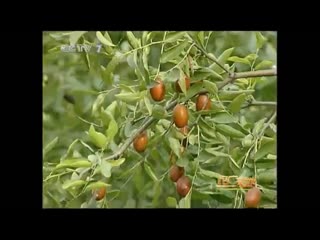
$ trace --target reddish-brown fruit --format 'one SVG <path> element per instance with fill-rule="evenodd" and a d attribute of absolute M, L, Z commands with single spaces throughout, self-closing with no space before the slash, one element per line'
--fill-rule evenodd
<path fill-rule="evenodd" d="M 170 170 L 170 178 L 173 182 L 177 182 L 179 178 L 183 176 L 184 172 L 184 167 L 176 166 L 178 165 L 173 165 Z"/>
<path fill-rule="evenodd" d="M 190 87 L 190 77 L 189 79 L 186 75 L 185 80 L 186 92 Z M 175 85 L 176 91 L 182 93 L 182 90 L 179 84 L 179 80 L 178 79 L 175 83 Z"/>
<path fill-rule="evenodd" d="M 143 152 L 146 148 L 148 140 L 147 138 L 147 134 L 144 132 L 140 134 L 135 138 L 135 139 L 133 143 L 133 145 L 136 151 L 139 152 Z"/>
<path fill-rule="evenodd" d="M 185 197 L 188 193 L 189 192 L 191 187 L 191 183 L 190 179 L 187 176 L 183 176 L 179 178 L 177 182 L 177 186 L 176 186 L 178 194 L 182 197 Z"/>
<path fill-rule="evenodd" d="M 164 99 L 165 95 L 165 86 L 161 79 L 158 79 L 157 78 L 156 83 L 151 89 L 150 87 L 150 92 L 151 96 L 154 101 L 162 101 Z"/>
<path fill-rule="evenodd" d="M 248 208 L 257 208 L 259 206 L 261 198 L 261 192 L 258 187 L 254 187 L 249 190 L 248 191 L 245 196 L 245 206 Z"/>
<path fill-rule="evenodd" d="M 207 95 L 205 94 L 201 94 L 200 96 L 199 94 L 196 100 L 196 110 L 198 111 L 205 110 L 209 110 L 211 107 L 211 101 Z"/>
<path fill-rule="evenodd" d="M 180 104 L 176 105 L 173 111 L 173 120 L 175 124 L 178 128 L 182 128 L 186 126 L 188 122 L 188 111 L 186 107 L 183 105 Z"/>
<path fill-rule="evenodd" d="M 103 187 L 95 191 L 95 199 L 98 201 L 104 198 L 106 194 L 106 187 Z"/>

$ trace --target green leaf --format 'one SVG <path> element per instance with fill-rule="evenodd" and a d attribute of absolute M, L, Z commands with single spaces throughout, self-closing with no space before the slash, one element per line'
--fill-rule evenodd
<path fill-rule="evenodd" d="M 66 159 L 60 163 L 56 166 L 56 169 L 65 168 L 87 168 L 91 166 L 91 162 L 84 158 L 76 158 L 72 159 Z"/>
<path fill-rule="evenodd" d="M 124 158 L 119 158 L 121 159 L 113 160 L 108 160 L 106 161 L 110 163 L 112 167 L 115 167 L 119 166 L 124 163 L 126 159 Z"/>
<path fill-rule="evenodd" d="M 100 148 L 104 148 L 107 142 L 107 140 L 106 136 L 101 133 L 95 131 L 94 127 L 95 126 L 91 125 L 89 131 L 89 135 L 90 139 L 96 146 Z"/>
<path fill-rule="evenodd" d="M 170 136 L 168 140 L 169 140 L 170 147 L 175 154 L 176 156 L 180 157 L 181 153 L 180 152 L 180 144 L 179 140 L 171 137 Z"/>
<path fill-rule="evenodd" d="M 193 75 L 192 80 L 197 81 L 197 80 L 201 80 L 205 79 L 209 77 L 214 80 L 218 81 L 222 81 L 223 79 L 223 77 L 216 72 L 209 68 L 201 68 L 197 70 L 196 70 Z"/>
<path fill-rule="evenodd" d="M 160 60 L 161 63 L 165 63 L 171 60 L 176 58 L 181 54 L 184 49 L 189 43 L 186 40 L 184 43 L 178 44 L 174 47 L 167 51 L 162 54 Z"/>
<path fill-rule="evenodd" d="M 107 139 L 106 144 L 108 144 L 112 141 L 113 141 L 114 138 L 118 131 L 118 125 L 117 123 L 113 118 L 110 122 L 108 127 L 106 131 L 106 135 Z"/>
<path fill-rule="evenodd" d="M 150 48 L 148 47 L 146 48 L 144 48 L 143 51 L 143 65 L 146 71 L 149 72 L 148 65 L 148 52 L 147 48 Z"/>
<path fill-rule="evenodd" d="M 139 45 L 139 41 L 134 35 L 131 31 L 127 31 L 127 37 L 129 42 L 133 49 L 136 49 L 140 47 Z"/>
<path fill-rule="evenodd" d="M 111 163 L 105 160 L 102 160 L 101 163 L 101 172 L 103 175 L 104 176 L 108 178 L 111 176 L 111 171 L 112 167 Z"/>
<path fill-rule="evenodd" d="M 236 129 L 235 129 L 230 126 L 223 124 L 218 124 L 220 125 L 216 125 L 216 129 L 221 133 L 231 137 L 237 138 L 241 138 L 245 137 L 245 134 L 244 134 L 240 131 Z"/>
<path fill-rule="evenodd" d="M 235 117 L 231 115 L 226 112 L 219 112 L 215 114 L 213 118 L 212 118 L 215 123 L 221 123 L 225 124 L 229 123 L 233 123 L 237 121 L 237 117 Z"/>
<path fill-rule="evenodd" d="M 222 134 L 218 132 L 216 132 L 217 139 L 223 143 L 224 145 L 229 146 L 230 144 L 230 139 Z"/>
<path fill-rule="evenodd" d="M 266 69 L 268 69 L 272 67 L 274 63 L 272 61 L 266 60 L 261 61 L 257 66 L 256 64 L 255 70 Z"/>
<path fill-rule="evenodd" d="M 245 93 L 247 95 L 254 93 L 255 90 L 247 90 L 231 91 L 222 90 L 220 91 L 219 92 L 219 99 L 222 100 L 232 100 L 239 95 L 243 93 Z"/>
<path fill-rule="evenodd" d="M 239 95 L 235 98 L 233 100 L 230 104 L 229 106 L 229 110 L 233 113 L 235 113 L 239 112 L 243 103 L 244 103 L 246 99 L 246 95 L 247 94 L 243 93 Z"/>
<path fill-rule="evenodd" d="M 52 141 L 47 144 L 43 151 L 43 159 L 47 153 L 53 149 L 58 142 L 58 139 L 60 138 L 56 137 L 52 140 Z"/>
<path fill-rule="evenodd" d="M 263 157 L 268 154 L 275 154 L 276 150 L 276 146 L 275 141 L 271 141 L 273 142 L 269 142 L 263 145 L 262 146 L 256 153 L 255 156 L 255 160 L 257 160 Z"/>
<path fill-rule="evenodd" d="M 181 99 L 181 102 L 184 102 L 196 95 L 197 93 L 203 89 L 203 85 L 202 83 L 199 83 L 192 85 L 187 92 L 186 96 Z"/>
<path fill-rule="evenodd" d="M 201 45 L 204 46 L 204 31 L 199 31 L 198 35 L 197 36 Z"/>
<path fill-rule="evenodd" d="M 120 62 L 122 58 L 122 54 L 120 53 L 116 53 L 108 64 L 106 68 L 104 69 L 102 69 L 102 78 L 104 82 L 108 85 L 111 85 L 113 82 L 113 73 L 115 69 L 118 65 Z"/>
<path fill-rule="evenodd" d="M 72 153 L 72 151 L 75 145 L 78 143 L 79 139 L 75 139 L 69 146 L 67 152 L 62 158 L 63 159 L 70 157 L 71 157 Z"/>
<path fill-rule="evenodd" d="M 191 188 L 190 190 L 186 197 L 182 198 L 179 202 L 179 208 L 191 208 Z"/>
<path fill-rule="evenodd" d="M 202 169 L 200 169 L 200 174 L 201 174 L 207 177 L 212 178 L 218 179 L 219 178 L 223 175 L 220 174 L 215 172 Z"/>
<path fill-rule="evenodd" d="M 105 36 L 104 37 L 100 31 L 97 31 L 96 34 L 96 36 L 98 39 L 103 45 L 111 47 L 116 46 L 112 43 L 113 42 L 109 40 L 111 40 L 109 36 L 109 38 L 108 40 Z"/>
<path fill-rule="evenodd" d="M 232 53 L 234 49 L 234 47 L 227 49 L 221 54 L 217 60 L 222 66 L 226 63 L 227 59 L 229 58 Z M 220 72 L 224 70 L 219 67 L 221 66 L 219 66 L 215 63 L 213 63 L 209 68 L 216 72 Z"/>
<path fill-rule="evenodd" d="M 258 56 L 258 55 L 254 53 L 252 53 L 248 55 L 244 58 L 247 59 L 250 63 L 253 62 Z"/>
<path fill-rule="evenodd" d="M 152 180 L 156 182 L 157 180 L 158 182 L 158 179 L 155 174 L 154 172 L 149 165 L 145 163 L 144 166 L 144 168 L 146 172 Z"/>
<path fill-rule="evenodd" d="M 73 180 L 69 180 L 65 182 L 62 186 L 63 189 L 65 190 L 70 188 L 77 187 L 84 185 L 87 182 L 83 180 L 77 180 L 71 181 Z"/>
<path fill-rule="evenodd" d="M 230 156 L 231 155 L 221 152 L 217 151 L 212 148 L 206 148 L 205 151 L 215 156 L 221 157 L 225 157 L 229 158 Z"/>
<path fill-rule="evenodd" d="M 112 42 L 112 40 L 109 34 L 108 35 L 108 31 L 105 31 L 104 36 L 111 44 Z"/>
<path fill-rule="evenodd" d="M 93 104 L 92 109 L 92 115 L 95 116 L 96 116 L 97 113 L 103 103 L 105 98 L 108 95 L 106 94 L 102 94 L 98 95 L 98 96 Z"/>
<path fill-rule="evenodd" d="M 215 131 L 215 130 L 212 126 L 208 125 L 205 121 L 200 118 L 199 125 L 201 129 L 201 132 L 204 134 L 213 138 L 216 138 Z"/>
<path fill-rule="evenodd" d="M 144 102 L 150 116 L 152 115 L 152 106 L 148 97 L 146 95 L 144 98 Z"/>
<path fill-rule="evenodd" d="M 111 185 L 104 182 L 99 181 L 95 182 L 89 183 L 85 189 L 85 192 L 96 189 L 100 189 L 99 188 L 111 186 Z"/>
<path fill-rule="evenodd" d="M 261 33 L 262 32 L 256 32 L 256 48 L 259 49 L 264 45 L 267 40 Z"/>
<path fill-rule="evenodd" d="M 216 95 L 214 94 L 218 93 L 218 89 L 215 83 L 213 82 L 209 82 L 211 81 L 204 80 L 204 86 L 209 92 L 211 94 Z"/>
<path fill-rule="evenodd" d="M 71 32 L 69 36 L 70 45 L 75 45 L 83 34 L 84 34 L 88 31 L 73 31 L 75 32 Z"/>
<path fill-rule="evenodd" d="M 277 158 L 277 156 L 273 154 L 268 154 L 267 157 L 267 159 L 274 160 L 278 159 Z"/>
<path fill-rule="evenodd" d="M 257 174 L 257 180 L 258 184 L 274 184 L 276 180 L 276 169 L 268 169 L 268 170 L 261 172 Z"/>
<path fill-rule="evenodd" d="M 120 93 L 115 95 L 116 98 L 122 101 L 129 103 L 136 102 L 141 99 L 142 99 L 141 93 L 139 92 L 135 92 L 137 93 Z"/>
<path fill-rule="evenodd" d="M 181 32 L 168 33 L 166 36 L 165 42 L 167 43 L 171 43 L 176 41 L 177 40 L 181 38 L 183 38 L 186 33 L 185 31 Z"/>
<path fill-rule="evenodd" d="M 228 60 L 229 61 L 240 63 L 245 63 L 243 64 L 251 65 L 250 61 L 249 60 L 245 58 L 241 58 L 236 56 L 231 56 L 233 57 L 229 57 Z"/>
<path fill-rule="evenodd" d="M 171 208 L 176 208 L 177 204 L 177 202 L 175 198 L 173 197 L 168 197 L 166 200 L 167 206 Z"/>
<path fill-rule="evenodd" d="M 252 131 L 253 136 L 257 137 L 261 130 L 262 130 L 264 123 L 267 119 L 268 118 L 265 118 L 261 119 L 257 122 L 256 122 Z"/>
<path fill-rule="evenodd" d="M 91 66 L 90 61 L 89 54 L 85 52 L 82 52 L 82 56 L 86 64 L 87 68 L 87 70 L 90 70 Z"/>
<path fill-rule="evenodd" d="M 159 105 L 153 105 L 152 114 L 152 116 L 158 119 L 161 119 L 165 118 L 168 114 L 164 107 Z"/>

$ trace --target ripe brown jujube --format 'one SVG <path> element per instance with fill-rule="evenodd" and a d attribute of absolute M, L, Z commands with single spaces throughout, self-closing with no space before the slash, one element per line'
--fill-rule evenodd
<path fill-rule="evenodd" d="M 173 182 L 177 182 L 180 177 L 183 176 L 184 172 L 184 168 L 177 165 L 173 165 L 170 170 L 170 178 Z"/>
<path fill-rule="evenodd" d="M 95 191 L 95 197 L 96 201 L 98 201 L 104 198 L 106 194 L 106 187 L 103 187 Z"/>
<path fill-rule="evenodd" d="M 191 183 L 190 179 L 187 176 L 183 176 L 179 178 L 177 182 L 177 186 L 176 186 L 178 194 L 182 197 L 185 197 L 188 193 L 189 192 L 191 187 Z"/>
<path fill-rule="evenodd" d="M 135 138 L 135 139 L 133 143 L 133 145 L 136 151 L 139 152 L 143 152 L 146 148 L 148 140 L 147 138 L 147 134 L 144 132 L 140 134 Z"/>
<path fill-rule="evenodd" d="M 186 107 L 183 105 L 180 104 L 176 105 L 173 111 L 173 120 L 175 124 L 178 128 L 182 128 L 186 126 L 188 123 L 188 111 Z"/>
<path fill-rule="evenodd" d="M 151 89 L 150 87 L 150 92 L 151 96 L 154 101 L 162 101 L 164 99 L 165 93 L 165 86 L 161 79 L 157 79 L 155 84 Z"/>
<path fill-rule="evenodd" d="M 261 192 L 258 187 L 254 187 L 249 190 L 248 191 L 245 196 L 245 206 L 248 208 L 257 208 L 259 206 L 261 198 Z"/>
<path fill-rule="evenodd" d="M 205 110 L 209 110 L 211 107 L 211 101 L 207 95 L 205 94 L 201 94 L 200 96 L 199 94 L 196 100 L 196 110 L 198 111 Z"/>

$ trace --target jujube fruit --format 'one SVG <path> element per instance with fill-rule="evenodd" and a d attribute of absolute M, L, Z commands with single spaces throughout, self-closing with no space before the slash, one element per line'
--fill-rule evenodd
<path fill-rule="evenodd" d="M 188 111 L 186 107 L 183 105 L 180 104 L 176 105 L 173 111 L 173 120 L 175 124 L 178 128 L 181 128 L 186 126 L 188 122 Z"/>
<path fill-rule="evenodd" d="M 161 79 L 157 79 L 155 82 L 157 83 L 151 88 L 150 87 L 150 92 L 151 96 L 154 101 L 160 101 L 164 99 L 165 93 L 165 86 Z"/>
<path fill-rule="evenodd" d="M 191 187 L 191 183 L 190 179 L 187 176 L 183 176 L 179 178 L 177 182 L 177 186 L 176 186 L 178 194 L 182 197 L 185 197 L 188 193 L 189 192 Z"/>
<path fill-rule="evenodd" d="M 179 178 L 183 176 L 184 172 L 184 167 L 181 167 L 177 165 L 173 165 L 170 170 L 170 178 L 173 182 L 177 182 Z"/>
<path fill-rule="evenodd" d="M 95 191 L 95 199 L 98 201 L 104 198 L 106 194 L 106 187 L 103 187 Z"/>
<path fill-rule="evenodd" d="M 143 152 L 146 148 L 148 140 L 147 138 L 147 134 L 144 132 L 140 134 L 134 139 L 134 140 L 133 144 L 134 148 L 137 152 Z"/>
<path fill-rule="evenodd" d="M 245 206 L 248 208 L 257 208 L 259 206 L 261 198 L 261 192 L 258 187 L 254 187 L 249 190 L 248 191 L 245 196 Z"/>
<path fill-rule="evenodd" d="M 198 111 L 205 110 L 209 110 L 211 106 L 211 101 L 207 95 L 205 94 L 201 94 L 200 96 L 199 94 L 196 100 L 196 110 Z"/>
<path fill-rule="evenodd" d="M 179 80 L 178 79 L 175 83 L 175 85 L 176 91 L 182 93 L 182 90 L 179 84 Z M 187 91 L 190 87 L 190 79 L 187 77 L 185 77 L 185 83 L 186 89 Z"/>

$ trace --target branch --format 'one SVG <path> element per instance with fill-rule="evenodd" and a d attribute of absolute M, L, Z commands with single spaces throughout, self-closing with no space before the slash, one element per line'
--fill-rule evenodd
<path fill-rule="evenodd" d="M 232 73 L 218 62 L 215 58 L 211 56 L 203 49 L 198 45 L 196 44 L 194 40 L 192 40 L 195 44 L 194 46 L 199 49 L 202 53 L 204 55 L 209 59 L 216 63 L 217 65 L 230 75 L 232 74 Z"/>
<path fill-rule="evenodd" d="M 241 107 L 244 108 L 246 108 L 252 106 L 270 106 L 275 107 L 277 106 L 277 102 L 267 101 L 254 101 L 250 103 L 245 106 Z"/>
<path fill-rule="evenodd" d="M 130 145 L 138 135 L 147 129 L 150 125 L 156 121 L 157 121 L 157 119 L 151 116 L 149 117 L 148 117 L 145 123 L 135 132 L 134 132 L 132 136 L 128 138 L 118 150 L 113 154 L 108 157 L 107 157 L 102 160 L 107 160 L 118 159 L 123 153 Z M 233 73 L 230 77 L 226 78 L 218 87 L 219 90 L 225 86 L 226 85 L 233 82 L 235 79 L 240 78 L 252 77 L 265 76 L 276 76 L 276 71 L 277 70 L 274 69 L 270 70 L 262 70 L 250 72 Z M 176 94 L 173 99 L 166 105 L 165 110 L 167 111 L 171 109 L 178 103 L 177 96 Z M 209 91 L 204 90 L 194 95 L 194 96 L 199 94 L 200 93 L 206 93 Z"/>

